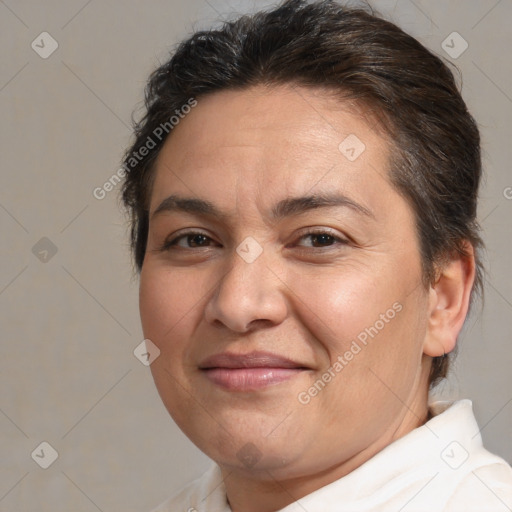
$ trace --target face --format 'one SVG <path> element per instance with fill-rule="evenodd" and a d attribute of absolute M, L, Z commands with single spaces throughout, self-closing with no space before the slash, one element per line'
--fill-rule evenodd
<path fill-rule="evenodd" d="M 387 441 L 406 419 L 407 411 L 427 394 L 422 350 L 427 324 L 427 293 L 421 284 L 421 265 L 413 211 L 388 181 L 390 146 L 364 114 L 319 90 L 281 86 L 269 90 L 259 86 L 241 91 L 225 91 L 205 97 L 174 129 L 158 156 L 151 199 L 148 245 L 140 277 L 140 310 L 144 333 L 161 351 L 150 367 L 161 398 L 176 423 L 195 444 L 222 467 L 254 472 L 271 470 L 281 476 L 307 475 L 328 468 Z"/>

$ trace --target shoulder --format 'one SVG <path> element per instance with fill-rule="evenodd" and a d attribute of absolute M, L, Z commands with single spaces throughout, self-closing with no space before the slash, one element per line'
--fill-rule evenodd
<path fill-rule="evenodd" d="M 438 510 L 445 512 L 510 512 L 512 508 L 512 468 L 503 458 L 489 451 L 484 447 L 479 429 L 470 400 L 465 399 L 454 402 L 439 402 L 432 404 L 431 409 L 435 416 L 426 425 L 432 433 L 436 434 L 436 439 L 430 438 L 431 444 L 425 443 L 432 455 L 429 467 L 438 477 L 433 485 L 429 486 L 431 491 L 430 496 L 438 505 Z"/>
<path fill-rule="evenodd" d="M 445 512 L 478 512 L 482 511 L 491 512 L 504 512 L 512 510 L 512 468 L 507 462 L 485 450 L 488 455 L 488 463 L 471 470 L 461 479 L 447 503 Z"/>
<path fill-rule="evenodd" d="M 200 485 L 200 479 L 193 481 L 180 491 L 151 511 L 152 512 L 172 512 L 177 510 L 181 510 L 184 512 L 194 512 L 194 507 L 190 504 L 195 501 L 194 498 Z"/>

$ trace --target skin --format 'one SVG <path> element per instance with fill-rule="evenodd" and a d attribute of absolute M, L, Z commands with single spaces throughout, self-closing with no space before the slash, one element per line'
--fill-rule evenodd
<path fill-rule="evenodd" d="M 147 250 L 140 277 L 140 311 L 144 334 L 162 351 L 150 367 L 158 390 L 169 413 L 187 436 L 221 467 L 231 508 L 235 512 L 273 512 L 352 471 L 383 448 L 427 421 L 428 374 L 432 357 L 452 351 L 465 318 L 474 276 L 474 257 L 458 257 L 439 269 L 438 278 L 428 290 L 422 285 L 420 256 L 414 214 L 406 200 L 392 187 L 387 174 L 391 146 L 364 111 L 327 95 L 325 91 L 288 86 L 268 88 L 257 86 L 241 91 L 223 91 L 198 100 L 198 106 L 175 128 L 159 154 L 150 204 L 150 217 L 164 199 L 172 194 L 208 200 L 225 214 L 221 218 L 168 210 L 151 217 Z M 211 382 L 198 367 L 206 357 L 223 352 L 243 354 L 260 349 L 293 359 L 308 368 L 285 382 L 246 392 L 227 390 Z M 269 211 L 283 198 L 338 191 L 372 212 L 367 216 L 348 206 L 320 207 L 273 221 Z M 365 329 L 371 326 L 397 302 L 402 308 L 306 405 L 297 396 L 310 388 Z M 355 134 L 367 147 L 355 161 L 349 161 L 337 147 L 350 134 Z M 235 250 L 248 237 L 253 237 L 264 251 L 251 264 L 244 260 Z M 185 237 L 163 251 L 162 245 L 191 229 L 209 238 Z M 311 227 L 335 236 L 320 239 L 305 234 Z M 254 455 L 255 465 L 247 464 L 238 455 L 242 448 Z"/>

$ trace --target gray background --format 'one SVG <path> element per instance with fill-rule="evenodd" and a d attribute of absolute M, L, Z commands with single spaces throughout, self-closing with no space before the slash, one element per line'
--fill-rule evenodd
<path fill-rule="evenodd" d="M 205 469 L 209 461 L 177 429 L 160 402 L 149 372 L 132 354 L 142 337 L 138 314 L 137 280 L 132 278 L 125 219 L 119 209 L 116 189 L 99 201 L 91 193 L 117 171 L 123 151 L 130 141 L 130 118 L 133 108 L 140 103 L 146 77 L 175 43 L 196 29 L 213 25 L 233 13 L 252 11 L 273 2 L 222 0 L 70 1 L 0 0 L 0 38 L 2 53 L 0 76 L 1 161 L 0 186 L 0 249 L 1 381 L 0 511 L 148 511 Z M 382 13 L 463 70 L 463 94 L 482 131 L 486 174 L 479 214 L 488 248 L 487 257 L 486 303 L 481 318 L 470 318 L 463 335 L 455 376 L 437 391 L 445 398 L 471 397 L 487 448 L 512 462 L 512 354 L 509 347 L 512 309 L 512 284 L 510 273 L 512 194 L 511 154 L 512 68 L 510 60 L 512 4 L 509 0 L 464 1 L 388 0 L 373 2 Z M 449 58 L 440 45 L 453 30 L 461 34 L 470 46 L 458 59 Z M 47 470 L 40 468 L 30 455 L 43 440 L 49 442 L 60 455 Z M 44 60 L 30 46 L 43 30 L 49 32 L 60 47 Z M 58 250 L 53 256 L 47 240 L 37 243 L 46 236 Z"/>

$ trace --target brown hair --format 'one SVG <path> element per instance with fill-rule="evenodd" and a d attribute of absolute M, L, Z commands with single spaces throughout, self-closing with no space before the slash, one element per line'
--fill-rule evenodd
<path fill-rule="evenodd" d="M 483 247 L 476 218 L 477 198 L 481 172 L 480 141 L 478 129 L 460 94 L 451 71 L 441 59 L 395 25 L 377 16 L 371 8 L 350 8 L 328 0 L 321 0 L 310 3 L 303 0 L 287 0 L 275 9 L 245 16 L 224 24 L 219 30 L 198 31 L 179 45 L 170 59 L 151 74 L 145 93 L 145 115 L 134 125 L 135 141 L 125 154 L 123 166 L 127 172 L 122 191 L 122 199 L 131 216 L 131 245 L 137 270 L 141 270 L 145 254 L 149 223 L 148 208 L 155 160 L 172 127 L 169 119 L 191 101 L 220 90 L 234 90 L 261 84 L 287 84 L 328 89 L 337 92 L 341 99 L 352 99 L 375 112 L 395 149 L 390 164 L 390 181 L 411 205 L 416 217 L 425 286 L 430 285 L 435 278 L 436 266 L 456 254 L 467 255 L 467 241 L 475 249 L 476 275 L 472 296 L 482 291 L 483 268 L 478 251 Z M 430 382 L 432 387 L 447 374 L 449 357 L 433 358 Z M 148 151 L 140 151 L 150 139 L 153 147 Z"/>

